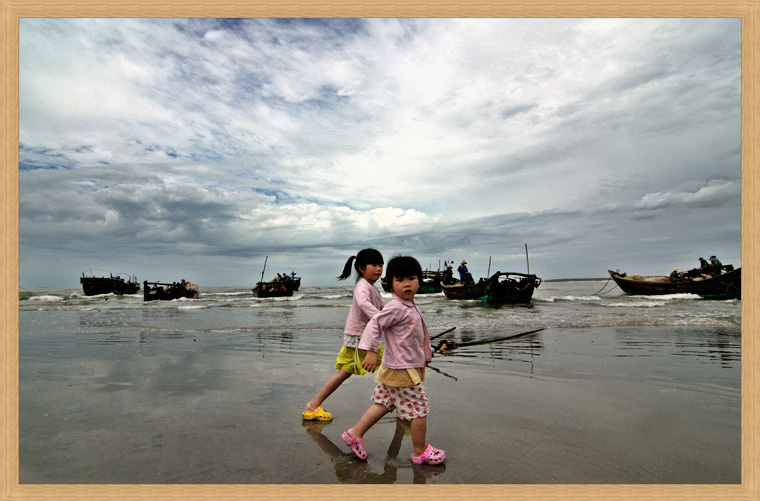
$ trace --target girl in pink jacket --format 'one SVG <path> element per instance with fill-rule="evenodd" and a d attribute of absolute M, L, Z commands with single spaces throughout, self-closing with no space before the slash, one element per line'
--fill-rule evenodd
<path fill-rule="evenodd" d="M 345 264 L 343 272 L 337 279 L 344 280 L 350 276 L 352 261 L 357 276 L 352 303 L 344 331 L 344 342 L 337 356 L 335 367 L 338 372 L 327 381 L 314 398 L 306 403 L 307 411 L 302 412 L 303 419 L 308 420 L 327 421 L 332 419 L 332 414 L 324 410 L 321 405 L 339 386 L 353 374 L 362 375 L 368 372 L 362 365 L 365 359 L 366 352 L 357 348 L 359 340 L 369 320 L 381 311 L 385 304 L 378 289 L 373 285 L 382 275 L 384 261 L 380 252 L 374 249 L 364 249 L 355 256 L 350 257 Z M 382 357 L 382 345 L 376 349 L 378 357 Z"/>
<path fill-rule="evenodd" d="M 429 409 L 427 394 L 423 385 L 426 363 L 432 359 L 432 350 L 429 333 L 414 301 L 414 297 L 422 281 L 422 270 L 418 260 L 409 256 L 397 256 L 390 260 L 387 267 L 386 279 L 392 284 L 393 297 L 383 310 L 372 318 L 365 329 L 358 347 L 367 351 L 363 365 L 366 370 L 374 371 L 379 362 L 377 353 L 381 336 L 385 336 L 386 350 L 376 376 L 378 383 L 371 397 L 373 403 L 356 424 L 342 434 L 342 439 L 361 460 L 368 458 L 363 443 L 363 435 L 387 413 L 395 410 L 400 418 L 411 422 L 413 450 L 411 457 L 413 464 L 441 464 L 446 456 L 444 451 L 433 447 L 426 442 L 426 419 Z"/>

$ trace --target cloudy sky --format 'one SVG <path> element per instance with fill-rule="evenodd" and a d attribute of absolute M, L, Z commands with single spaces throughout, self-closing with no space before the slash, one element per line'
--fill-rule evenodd
<path fill-rule="evenodd" d="M 530 271 L 544 278 L 607 277 L 607 269 L 654 275 L 697 266 L 697 257 L 715 254 L 726 264 L 741 265 L 740 19 L 373 19 L 369 20 L 175 19 L 27 19 L 20 19 L 20 191 L 19 202 L 20 286 L 25 287 L 78 287 L 81 273 L 125 272 L 150 281 L 192 280 L 203 286 L 253 286 L 268 255 L 267 275 L 294 270 L 304 277 L 304 285 L 333 285 L 346 259 L 364 247 L 378 248 L 387 259 L 398 253 L 415 255 L 425 267 L 466 259 L 476 278 L 486 274 L 490 255 L 493 270 L 526 272 L 525 243 L 530 253 Z"/>

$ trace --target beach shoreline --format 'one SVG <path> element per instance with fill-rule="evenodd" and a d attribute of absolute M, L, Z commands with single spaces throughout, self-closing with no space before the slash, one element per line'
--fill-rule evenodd
<path fill-rule="evenodd" d="M 252 336 L 242 331 L 203 336 L 169 332 L 148 340 L 144 331 L 124 331 L 119 338 L 78 334 L 20 335 L 20 483 L 334 484 L 341 483 L 559 484 L 728 484 L 741 482 L 741 328 L 601 327 L 582 329 L 549 329 L 513 341 L 469 348 L 434 357 L 425 382 L 431 401 L 427 441 L 447 451 L 445 467 L 411 468 L 411 440 L 394 415 L 388 415 L 364 437 L 369 461 L 359 462 L 341 440 L 339 434 L 353 424 L 367 407 L 374 382 L 371 376 L 353 377 L 324 403 L 335 419 L 325 425 L 305 422 L 299 417 L 305 403 L 331 374 L 340 334 L 314 331 Z"/>

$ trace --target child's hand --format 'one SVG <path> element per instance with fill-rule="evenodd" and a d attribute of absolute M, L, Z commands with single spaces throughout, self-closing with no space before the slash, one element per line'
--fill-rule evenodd
<path fill-rule="evenodd" d="M 374 372 L 377 367 L 378 356 L 376 352 L 368 351 L 367 350 L 365 358 L 361 366 L 366 370 L 370 372 Z"/>

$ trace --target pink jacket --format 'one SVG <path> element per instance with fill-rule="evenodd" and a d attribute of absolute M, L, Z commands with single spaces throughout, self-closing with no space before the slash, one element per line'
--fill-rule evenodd
<path fill-rule="evenodd" d="M 400 298 L 394 294 L 391 301 L 386 305 L 384 309 L 370 320 L 365 329 L 358 346 L 359 350 L 376 351 L 382 335 L 385 335 L 385 350 L 383 356 L 382 364 L 391 369 L 421 368 L 432 359 L 432 350 L 429 333 L 420 313 L 415 304 Z"/>
<path fill-rule="evenodd" d="M 361 336 L 369 320 L 379 313 L 383 308 L 385 304 L 378 289 L 363 278 L 359 278 L 356 284 L 353 294 L 353 299 L 344 330 L 345 334 L 357 336 Z"/>

